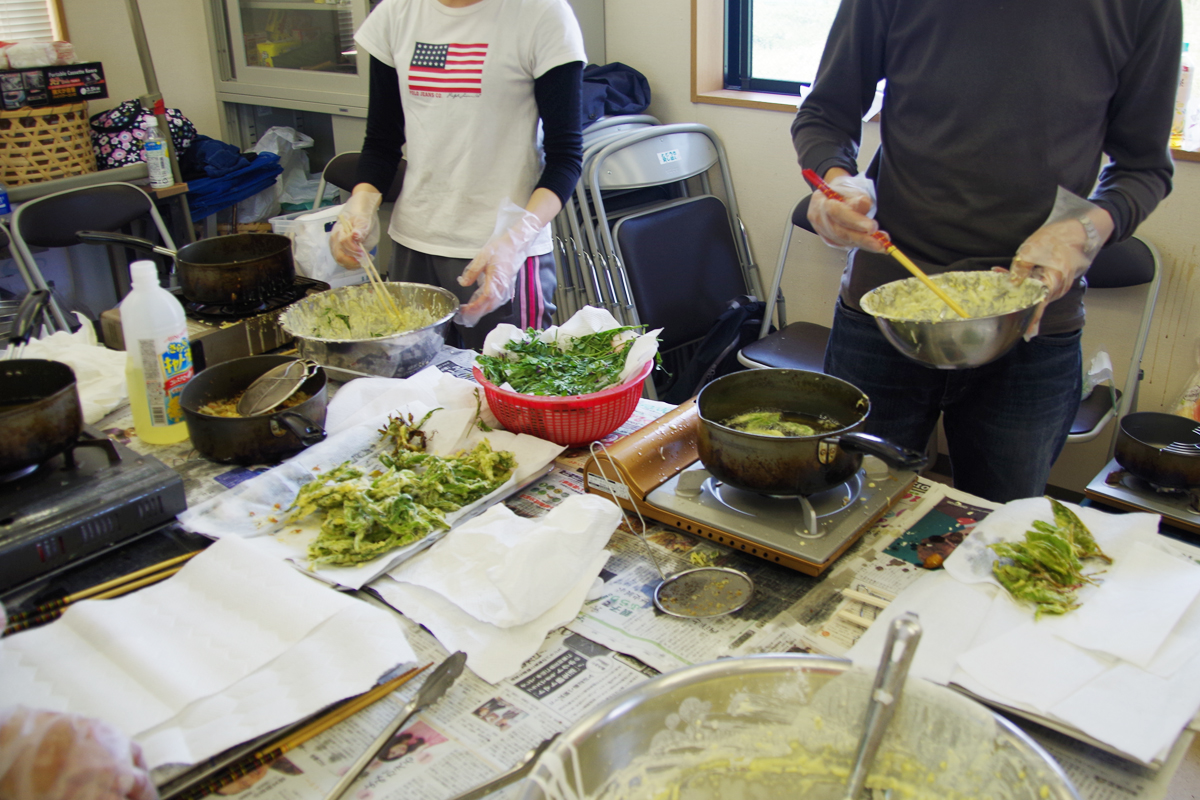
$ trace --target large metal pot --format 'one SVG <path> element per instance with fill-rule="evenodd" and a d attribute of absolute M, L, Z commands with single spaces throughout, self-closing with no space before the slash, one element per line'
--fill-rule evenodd
<path fill-rule="evenodd" d="M 93 231 L 79 231 L 76 235 L 83 242 L 95 244 L 120 244 L 172 257 L 176 264 L 176 274 L 185 299 L 198 303 L 243 304 L 254 303 L 290 290 L 294 283 L 295 275 L 291 241 L 288 237 L 276 234 L 249 233 L 212 237 L 189 244 L 175 251 L 157 245 L 151 241 L 123 234 Z"/>
<path fill-rule="evenodd" d="M 840 798 L 855 753 L 873 675 L 841 659 L 802 654 L 775 654 L 732 658 L 683 668 L 643 682 L 590 711 L 549 745 L 520 795 L 521 800 L 546 800 L 541 785 L 555 786 L 559 776 L 567 783 L 555 796 L 644 798 L 659 797 L 751 797 L 767 800 L 803 797 Z M 896 796 L 991 797 L 997 800 L 1076 800 L 1079 796 L 1063 771 L 1039 745 L 1009 721 L 956 691 L 915 678 L 909 678 L 866 785 L 893 784 Z"/>
<path fill-rule="evenodd" d="M 210 402 L 233 399 L 246 389 L 254 380 L 281 363 L 294 360 L 293 356 L 259 355 L 223 362 L 197 373 L 186 386 L 180 399 L 192 444 L 203 457 L 216 462 L 242 464 L 274 464 L 326 438 L 324 426 L 327 401 L 327 376 L 320 368 L 298 388 L 309 396 L 306 400 L 292 407 L 250 417 L 220 417 L 200 413 L 200 407 Z"/>
<path fill-rule="evenodd" d="M 309 358 L 327 367 L 386 377 L 406 377 L 427 365 L 444 344 L 446 331 L 459 306 L 458 298 L 447 290 L 431 285 L 401 282 L 384 282 L 399 309 L 417 308 L 429 311 L 434 321 L 421 328 L 391 335 L 360 339 L 343 339 L 323 338 L 315 333 L 322 317 L 321 310 L 338 298 L 361 296 L 371 302 L 374 288 L 367 284 L 343 287 L 311 295 L 294 303 L 280 314 L 280 324 L 284 331 L 295 338 L 296 347 L 302 357 Z"/>
<path fill-rule="evenodd" d="M 863 454 L 875 455 L 897 469 L 919 470 L 925 466 L 927 456 L 861 432 L 870 410 L 870 401 L 860 389 L 845 381 L 822 373 L 785 369 L 766 369 L 737 372 L 714 380 L 703 388 L 697 400 L 700 423 L 697 430 L 697 454 L 707 470 L 720 480 L 738 488 L 769 495 L 806 496 L 840 485 L 860 468 Z M 765 409 L 802 415 L 835 422 L 834 429 L 813 436 L 779 437 L 749 433 L 724 426 L 723 422 L 742 413 Z"/>
<path fill-rule="evenodd" d="M 1115 447 L 1115 458 L 1120 465 L 1134 475 L 1160 487 L 1174 489 L 1200 487 L 1200 424 L 1186 417 L 1158 412 L 1138 412 L 1127 415 L 1121 419 Z"/>
<path fill-rule="evenodd" d="M 61 362 L 39 359 L 0 360 L 0 474 L 9 474 L 43 462 L 71 447 L 81 434 L 83 423 L 82 411 L 73 370 Z"/>

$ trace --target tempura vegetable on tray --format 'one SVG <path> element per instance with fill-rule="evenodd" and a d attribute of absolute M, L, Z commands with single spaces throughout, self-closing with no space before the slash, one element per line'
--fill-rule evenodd
<path fill-rule="evenodd" d="M 508 451 L 494 451 L 486 439 L 471 448 L 445 457 L 426 452 L 427 438 L 421 427 L 429 415 L 418 422 L 402 415 L 389 417 L 388 425 L 379 432 L 393 441 L 392 453 L 379 456 L 384 469 L 367 472 L 347 462 L 301 487 L 288 513 L 297 521 L 321 510 L 326 515 L 317 537 L 309 546 L 308 555 L 311 565 L 349 566 L 370 561 L 393 550 L 414 543 L 438 529 L 449 528 L 444 515 L 464 507 L 491 493 L 510 477 L 516 465 L 514 454 Z"/>

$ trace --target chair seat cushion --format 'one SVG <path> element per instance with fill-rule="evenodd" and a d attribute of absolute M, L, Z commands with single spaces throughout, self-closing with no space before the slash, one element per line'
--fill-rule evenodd
<path fill-rule="evenodd" d="M 1113 409 L 1113 393 L 1106 385 L 1097 386 L 1082 402 L 1071 427 L 1070 435 L 1075 436 L 1090 433 L 1103 423 L 1105 418 Z M 1120 390 L 1115 390 L 1116 397 L 1119 401 L 1121 394 Z"/>
<path fill-rule="evenodd" d="M 795 322 L 776 332 L 753 342 L 742 349 L 741 355 L 746 359 L 769 368 L 786 368 L 822 372 L 825 349 L 831 328 L 811 322 Z"/>

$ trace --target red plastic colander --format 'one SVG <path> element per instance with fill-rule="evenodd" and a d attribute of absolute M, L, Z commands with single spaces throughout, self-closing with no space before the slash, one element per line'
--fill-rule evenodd
<path fill-rule="evenodd" d="M 652 359 L 629 382 L 590 394 L 567 396 L 547 396 L 523 394 L 503 389 L 487 380 L 477 365 L 472 368 L 475 380 L 484 388 L 489 407 L 504 427 L 511 432 L 526 433 L 565 446 L 583 446 L 602 438 L 622 425 L 633 413 L 641 396 L 644 382 L 655 364 Z"/>

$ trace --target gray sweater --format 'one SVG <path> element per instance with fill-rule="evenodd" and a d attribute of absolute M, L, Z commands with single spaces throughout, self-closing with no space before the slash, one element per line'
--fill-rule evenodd
<path fill-rule="evenodd" d="M 1168 146 L 1180 58 L 1182 18 L 1179 0 L 843 0 L 829 36 L 814 85 L 791 124 L 800 164 L 821 174 L 836 165 L 855 173 L 862 121 L 880 79 L 887 79 L 881 122 L 881 145 L 867 173 L 875 182 L 878 196 L 877 220 L 901 250 L 932 271 L 1008 265 L 1020 244 L 1047 219 L 1059 185 L 1109 210 L 1116 226 L 1110 243 L 1126 239 L 1170 190 L 1173 165 Z M 842 297 L 854 309 L 863 292 L 909 273 L 887 256 L 859 252 L 843 278 Z M 1068 332 L 1083 325 L 1082 284 L 1049 308 L 1042 324 L 1042 333 Z"/>

